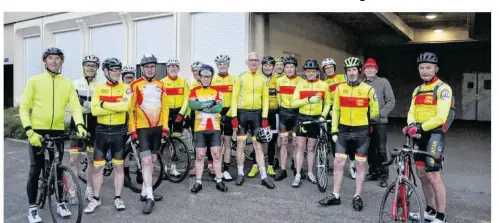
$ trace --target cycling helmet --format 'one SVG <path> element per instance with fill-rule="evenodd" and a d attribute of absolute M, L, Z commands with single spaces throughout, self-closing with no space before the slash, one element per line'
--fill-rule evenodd
<path fill-rule="evenodd" d="M 157 62 L 157 58 L 152 54 L 144 54 L 141 60 L 140 65 L 142 66 L 146 64 L 152 63 L 156 64 Z"/>
<path fill-rule="evenodd" d="M 331 65 L 333 65 L 335 70 L 336 70 L 336 63 L 334 59 L 330 58 L 325 58 L 322 62 L 321 66 L 323 70 L 324 70 L 326 66 Z"/>
<path fill-rule="evenodd" d="M 347 58 L 344 62 L 344 67 L 346 71 L 347 68 L 356 67 L 360 69 L 362 67 L 362 63 L 359 58 L 355 57 L 351 57 Z"/>
<path fill-rule="evenodd" d="M 83 58 L 82 62 L 82 66 L 83 66 L 88 62 L 92 62 L 96 64 L 98 69 L 100 65 L 100 61 L 99 57 L 98 57 L 94 55 L 87 55 Z"/>
<path fill-rule="evenodd" d="M 60 56 L 63 61 L 64 59 L 64 54 L 61 49 L 53 47 L 46 49 L 43 54 L 42 57 L 42 58 L 44 62 L 46 58 L 50 55 L 56 55 Z"/>
<path fill-rule="evenodd" d="M 419 55 L 417 59 L 417 64 L 425 63 L 429 63 L 436 64 L 438 63 L 438 58 L 434 53 L 430 52 L 424 52 Z"/>
<path fill-rule="evenodd" d="M 134 67 L 131 65 L 125 65 L 122 70 L 122 75 L 124 76 L 126 74 L 131 74 L 129 73 L 135 74 L 136 72 L 135 67 Z"/>
<path fill-rule="evenodd" d="M 191 66 L 191 70 L 196 69 L 201 69 L 203 67 L 203 63 L 199 61 L 194 62 Z"/>
<path fill-rule="evenodd" d="M 271 141 L 272 139 L 272 133 L 270 129 L 271 128 L 260 128 L 256 136 L 257 141 L 261 143 L 267 143 Z"/>
<path fill-rule="evenodd" d="M 208 86 L 204 86 L 200 78 L 199 82 L 205 89 L 211 85 L 211 81 L 215 71 L 214 71 L 213 67 L 207 64 L 204 64 L 201 68 L 200 72 L 199 73 L 200 77 L 203 76 L 207 76 L 211 77 L 211 78 L 210 82 Z"/>
<path fill-rule="evenodd" d="M 108 69 L 112 67 L 118 67 L 120 69 L 122 68 L 122 64 L 121 61 L 120 61 L 116 58 L 109 58 L 105 60 L 102 64 L 102 70 Z"/>
<path fill-rule="evenodd" d="M 275 59 L 276 64 L 278 62 L 283 62 L 284 64 L 284 58 L 280 56 L 276 56 Z"/>
<path fill-rule="evenodd" d="M 167 67 L 170 66 L 178 66 L 176 67 L 180 66 L 180 64 L 178 60 L 174 59 L 169 59 L 167 62 Z"/>
<path fill-rule="evenodd" d="M 288 56 L 284 58 L 284 63 L 285 65 L 289 64 L 293 64 L 296 67 L 298 64 L 298 62 L 296 58 L 292 56 Z"/>
<path fill-rule="evenodd" d="M 263 65 L 265 64 L 269 64 L 269 63 L 273 65 L 275 65 L 276 62 L 272 56 L 264 56 L 261 61 L 262 66 Z"/>
<path fill-rule="evenodd" d="M 229 56 L 227 55 L 219 55 L 215 58 L 215 62 L 216 64 L 223 63 L 227 63 L 229 64 L 231 60 Z"/>
<path fill-rule="evenodd" d="M 319 65 L 317 61 L 317 60 L 310 59 L 306 61 L 305 62 L 303 68 L 305 70 L 310 69 L 319 70 Z"/>

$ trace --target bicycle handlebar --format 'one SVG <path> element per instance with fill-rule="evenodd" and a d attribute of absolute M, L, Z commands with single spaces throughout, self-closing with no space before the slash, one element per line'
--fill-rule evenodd
<path fill-rule="evenodd" d="M 414 149 L 409 147 L 406 145 L 405 145 L 401 148 L 395 148 L 389 151 L 391 157 L 389 161 L 385 162 L 382 163 L 383 166 L 387 166 L 392 164 L 397 156 L 398 156 L 402 153 L 421 154 L 429 157 L 435 160 L 439 160 L 443 158 L 437 159 L 436 157 L 428 152 Z"/>
<path fill-rule="evenodd" d="M 300 123 L 300 125 L 304 125 L 317 124 L 327 123 L 331 123 L 332 120 L 322 120 L 324 121 L 319 120 L 316 120 L 312 121 L 305 121 Z"/>
<path fill-rule="evenodd" d="M 39 155 L 44 153 L 47 148 L 46 143 L 51 142 L 58 140 L 74 140 L 72 139 L 79 140 L 89 140 L 90 138 L 90 133 L 87 133 L 87 135 L 83 137 L 75 136 L 70 136 L 70 133 L 64 133 L 60 135 L 55 137 L 52 137 L 48 134 L 47 134 L 42 138 L 41 142 L 42 146 L 42 150 L 35 154 Z"/>

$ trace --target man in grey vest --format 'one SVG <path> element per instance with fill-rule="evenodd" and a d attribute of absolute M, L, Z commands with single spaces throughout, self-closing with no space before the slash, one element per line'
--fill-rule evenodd
<path fill-rule="evenodd" d="M 389 166 L 382 167 L 381 163 L 388 161 L 387 152 L 386 150 L 388 114 L 392 111 L 395 106 L 395 98 L 389 81 L 385 78 L 377 76 L 378 67 L 374 59 L 369 58 L 366 62 L 363 69 L 366 76 L 365 82 L 373 87 L 377 95 L 380 111 L 380 115 L 370 121 L 371 129 L 369 150 L 368 151 L 368 155 L 369 173 L 366 177 L 366 181 L 375 181 L 379 179 L 381 187 L 387 187 L 387 180 L 389 176 Z"/>

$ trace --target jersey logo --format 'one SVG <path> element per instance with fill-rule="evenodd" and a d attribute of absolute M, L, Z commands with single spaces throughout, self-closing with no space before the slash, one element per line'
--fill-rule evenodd
<path fill-rule="evenodd" d="M 364 105 L 364 100 L 362 99 L 358 99 L 357 102 L 357 106 L 359 107 L 363 107 Z"/>
<path fill-rule="evenodd" d="M 101 89 L 101 93 L 108 93 L 108 90 L 106 89 Z"/>
<path fill-rule="evenodd" d="M 424 103 L 427 104 L 433 104 L 433 96 L 426 96 L 424 99 Z"/>
<path fill-rule="evenodd" d="M 443 89 L 441 93 L 440 97 L 442 100 L 446 100 L 450 99 L 450 93 L 447 89 Z"/>
<path fill-rule="evenodd" d="M 343 94 L 348 94 L 350 92 L 346 89 L 344 89 L 343 92 Z"/>

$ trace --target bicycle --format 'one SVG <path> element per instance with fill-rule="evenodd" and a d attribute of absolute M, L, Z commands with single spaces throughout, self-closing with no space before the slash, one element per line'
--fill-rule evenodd
<path fill-rule="evenodd" d="M 320 192 L 325 192 L 327 187 L 328 181 L 327 177 L 328 167 L 328 153 L 332 151 L 331 145 L 328 140 L 327 131 L 327 127 L 326 123 L 330 123 L 332 120 L 327 120 L 321 121 L 318 120 L 314 121 L 305 121 L 300 123 L 300 127 L 302 132 L 304 133 L 308 132 L 302 126 L 313 124 L 320 124 L 319 131 L 319 135 L 315 145 L 316 154 L 315 165 L 316 166 L 315 173 L 317 177 L 317 186 Z"/>
<path fill-rule="evenodd" d="M 416 190 L 416 178 L 414 177 L 414 173 L 412 169 L 412 165 L 414 162 L 414 154 L 421 154 L 430 157 L 435 160 L 440 160 L 427 152 L 414 149 L 414 141 L 412 141 L 412 145 L 410 145 L 410 137 L 407 136 L 406 141 L 406 145 L 403 145 L 402 148 L 397 148 L 390 150 L 391 159 L 387 162 L 382 163 L 382 165 L 387 166 L 395 162 L 394 167 L 397 171 L 397 176 L 395 180 L 385 191 L 381 204 L 379 215 L 379 222 L 387 222 L 382 220 L 385 215 L 383 208 L 388 201 L 388 196 L 393 193 L 394 195 L 391 203 L 390 212 L 386 214 L 391 219 L 388 221 L 403 222 L 418 222 L 423 223 L 425 222 L 424 213 L 426 207 L 421 197 Z M 408 201 L 412 196 L 416 198 L 415 204 L 418 210 L 414 210 L 410 205 L 415 203 Z"/>
<path fill-rule="evenodd" d="M 167 180 L 173 183 L 179 183 L 183 181 L 187 176 L 191 166 L 190 155 L 190 151 L 186 145 L 181 138 L 174 136 L 170 136 L 166 140 L 162 139 L 162 143 L 160 148 L 160 154 L 162 154 L 166 151 L 167 153 L 165 157 L 169 158 L 169 166 L 165 164 L 164 171 L 164 175 Z M 176 170 L 178 174 L 174 174 L 173 170 Z M 167 171 L 171 169 L 172 171 Z"/>
<path fill-rule="evenodd" d="M 72 139 L 83 140 L 87 140 L 89 137 L 70 137 L 70 133 L 64 133 L 57 137 L 51 137 L 47 134 L 42 139 L 42 149 L 36 155 L 45 154 L 45 164 L 41 172 L 39 179 L 38 194 L 36 203 L 38 207 L 43 208 L 48 196 L 49 207 L 53 221 L 55 222 L 59 222 L 57 215 L 57 205 L 63 202 L 72 204 L 68 205 L 69 209 L 72 205 L 77 204 L 78 215 L 71 211 L 71 215 L 64 219 L 66 220 L 75 218 L 76 222 L 81 222 L 83 207 L 83 202 L 82 193 L 75 174 L 72 172 L 70 167 L 62 164 L 61 154 L 64 154 L 64 141 Z M 52 205 L 52 195 L 55 195 L 56 205 Z M 74 189 L 74 194 L 71 194 L 71 189 Z M 44 152 L 48 149 L 48 154 Z M 72 183 L 68 182 L 72 179 Z"/>
<path fill-rule="evenodd" d="M 80 162 L 81 165 L 79 169 L 78 176 L 81 181 L 86 184 L 87 184 L 87 175 L 86 171 L 88 167 L 89 163 L 88 161 L 87 152 L 86 151 L 84 152 L 80 152 L 80 154 L 85 156 Z M 108 150 L 108 151 L 105 158 L 105 164 L 103 172 L 103 175 L 107 177 L 110 176 L 113 171 L 112 160 L 111 154 L 111 150 Z M 86 147 L 84 142 L 84 148 Z"/>

